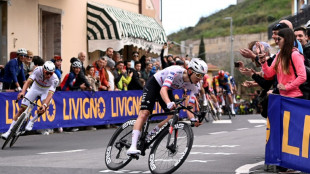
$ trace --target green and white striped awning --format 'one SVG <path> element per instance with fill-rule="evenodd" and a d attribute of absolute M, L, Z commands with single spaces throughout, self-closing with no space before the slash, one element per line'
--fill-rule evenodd
<path fill-rule="evenodd" d="M 151 48 L 151 52 L 160 53 L 163 44 L 168 41 L 164 30 L 160 24 L 153 18 L 139 14 L 127 11 L 121 9 L 98 3 L 94 2 L 87 2 L 87 32 L 89 53 L 96 50 L 100 50 L 105 51 L 107 47 L 111 47 L 115 50 L 121 50 L 125 45 L 133 45 L 143 49 L 147 49 Z"/>

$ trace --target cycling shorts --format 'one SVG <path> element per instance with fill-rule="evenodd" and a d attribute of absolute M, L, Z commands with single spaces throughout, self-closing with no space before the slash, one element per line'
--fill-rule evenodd
<path fill-rule="evenodd" d="M 30 90 L 29 89 L 25 96 L 27 98 L 31 101 L 33 102 L 37 99 L 40 95 L 41 101 L 44 101 L 46 98 L 48 94 L 49 90 L 46 90 L 38 87 L 32 86 Z M 28 107 L 30 103 L 28 100 L 24 99 L 23 98 L 21 105 L 21 107 Z"/>
<path fill-rule="evenodd" d="M 229 84 L 225 84 L 227 85 L 219 85 L 220 88 L 221 86 L 221 88 L 226 90 L 227 92 L 227 94 L 231 94 L 231 90 Z"/>
<path fill-rule="evenodd" d="M 154 76 L 152 76 L 147 82 L 144 88 L 143 89 L 143 93 L 142 97 L 140 110 L 149 110 L 151 114 L 152 112 L 156 101 L 158 101 L 160 105 L 165 112 L 170 112 L 170 110 L 168 109 L 166 104 L 161 97 L 160 92 L 160 91 L 162 87 L 159 85 Z M 175 101 L 174 94 L 173 96 L 172 90 L 168 90 L 168 94 L 169 98 L 171 101 Z"/>

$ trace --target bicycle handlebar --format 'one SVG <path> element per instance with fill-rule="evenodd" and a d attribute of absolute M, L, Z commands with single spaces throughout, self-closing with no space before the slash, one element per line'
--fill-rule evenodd
<path fill-rule="evenodd" d="M 27 100 L 32 104 L 38 107 L 42 107 L 40 106 L 36 103 L 30 100 L 24 96 L 22 96 L 22 98 Z M 17 99 L 15 100 L 16 104 L 19 100 Z"/>

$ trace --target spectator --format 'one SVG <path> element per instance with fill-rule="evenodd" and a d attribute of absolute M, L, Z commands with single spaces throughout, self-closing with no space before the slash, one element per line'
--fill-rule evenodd
<path fill-rule="evenodd" d="M 88 65 L 86 69 L 86 76 L 85 76 L 88 81 L 90 84 L 90 85 L 94 91 L 98 91 L 100 83 L 100 78 L 101 77 L 97 76 L 94 75 L 95 69 L 93 65 Z"/>
<path fill-rule="evenodd" d="M 139 74 L 136 70 L 132 68 L 128 68 L 128 67 L 131 62 L 127 62 L 127 74 L 131 74 L 129 73 L 133 72 L 132 79 L 128 85 L 128 90 L 141 90 L 143 89 L 143 85 L 141 83 L 139 79 L 140 79 L 140 75 Z M 141 63 L 138 61 L 135 62 L 135 68 L 137 65 L 138 69 L 141 69 Z"/>
<path fill-rule="evenodd" d="M 120 53 L 116 52 L 113 54 L 113 59 L 114 65 L 115 67 L 115 63 L 118 63 L 116 62 L 122 61 L 122 57 L 121 57 Z M 107 59 L 107 61 L 108 61 L 108 60 Z M 114 67 L 113 66 L 113 68 L 114 68 Z"/>
<path fill-rule="evenodd" d="M 33 56 L 33 60 L 35 67 L 39 66 L 43 66 L 44 62 L 44 60 L 39 56 Z"/>
<path fill-rule="evenodd" d="M 277 55 L 271 66 L 269 68 L 266 62 L 266 56 L 263 56 L 260 60 L 265 77 L 268 78 L 272 77 L 276 74 L 277 76 L 278 84 L 277 86 L 280 92 L 280 95 L 291 97 L 295 97 L 302 98 L 304 94 L 300 91 L 299 86 L 306 81 L 306 74 L 304 62 L 304 58 L 294 46 L 295 35 L 291 29 L 286 28 L 279 30 L 277 41 L 279 46 L 280 51 Z M 293 63 L 296 69 L 297 77 L 295 75 L 291 62 Z"/>
<path fill-rule="evenodd" d="M 105 53 L 106 61 L 110 60 L 115 61 L 113 59 L 114 51 L 112 47 L 108 47 L 106 50 L 106 55 Z"/>
<path fill-rule="evenodd" d="M 66 75 L 66 76 L 62 82 L 61 84 L 61 88 L 63 91 L 67 91 L 69 90 L 74 91 L 87 90 L 86 82 L 88 83 L 84 75 L 84 79 L 79 76 L 82 66 L 81 62 L 80 61 L 76 61 L 71 64 L 73 71 Z"/>
<path fill-rule="evenodd" d="M 100 78 L 99 92 L 100 91 L 105 91 L 109 90 L 110 86 L 109 82 L 107 81 L 109 81 L 109 77 L 107 72 L 106 71 L 105 67 L 107 63 L 107 59 L 111 61 L 113 61 L 112 59 L 108 59 L 106 56 L 102 57 L 93 64 L 95 68 L 95 74 L 93 75 L 101 77 Z"/>
<path fill-rule="evenodd" d="M 149 62 L 147 64 L 146 62 L 146 67 L 144 71 L 142 71 L 142 77 L 146 82 L 150 76 L 152 68 L 153 68 L 153 64 Z"/>
<path fill-rule="evenodd" d="M 29 50 L 27 50 L 27 54 L 26 58 L 23 63 L 24 73 L 26 80 L 30 75 L 33 70 L 34 70 L 35 66 L 32 60 L 33 60 L 33 52 Z"/>
<path fill-rule="evenodd" d="M 130 82 L 132 78 L 133 72 L 132 72 L 127 76 L 126 72 L 127 72 L 125 68 L 124 70 L 124 62 L 121 61 L 116 64 L 116 68 L 113 72 L 113 74 L 115 78 L 115 86 L 116 86 L 118 90 L 123 90 L 127 91 L 128 89 L 127 87 Z"/>
<path fill-rule="evenodd" d="M 115 68 L 115 64 L 114 61 L 110 60 L 107 61 L 106 71 L 108 74 L 109 78 L 108 83 L 109 81 L 110 86 L 109 90 L 114 91 L 115 89 L 114 78 L 113 71 L 112 73 L 114 66 Z"/>
<path fill-rule="evenodd" d="M 308 40 L 307 37 L 307 31 L 305 27 L 298 27 L 294 29 L 294 33 L 296 37 L 296 38 L 301 44 L 303 48 L 303 50 L 308 41 L 306 40 Z"/>
<path fill-rule="evenodd" d="M 18 80 L 19 79 L 24 83 L 26 79 L 25 80 L 25 76 L 23 68 L 23 63 L 24 59 L 27 55 L 27 53 L 26 49 L 22 48 L 17 51 L 17 58 L 11 59 L 5 66 L 4 70 L 4 74 L 1 80 L 3 83 L 3 89 L 5 90 L 10 89 L 14 89 L 17 91 L 21 91 L 21 86 L 24 84 L 19 83 Z"/>
<path fill-rule="evenodd" d="M 61 56 L 57 55 L 56 54 L 52 60 L 51 61 L 55 64 L 56 70 L 55 68 L 55 73 L 57 76 L 59 80 L 61 80 L 62 74 L 61 66 L 62 62 L 62 60 Z"/>
<path fill-rule="evenodd" d="M 79 61 L 81 65 L 81 69 L 78 75 L 79 76 L 78 78 L 82 80 L 84 83 L 85 81 L 86 88 L 90 88 L 90 86 L 88 82 L 85 77 L 85 66 L 84 68 L 83 64 L 86 58 L 86 54 L 85 52 L 81 52 L 78 54 L 78 58 L 74 57 L 73 56 L 70 60 L 71 65 L 73 65 L 74 62 Z M 74 71 L 73 70 L 72 66 L 70 68 L 70 72 Z"/>

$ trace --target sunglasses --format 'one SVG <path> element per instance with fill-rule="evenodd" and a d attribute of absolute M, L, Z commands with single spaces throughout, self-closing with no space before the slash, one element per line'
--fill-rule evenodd
<path fill-rule="evenodd" d="M 30 56 L 26 56 L 26 58 L 32 59 L 34 57 Z"/>
<path fill-rule="evenodd" d="M 46 72 L 46 75 L 53 75 L 53 72 Z"/>
<path fill-rule="evenodd" d="M 202 79 L 204 76 L 204 74 L 196 73 L 194 73 L 195 75 L 198 79 Z"/>
<path fill-rule="evenodd" d="M 19 56 L 24 57 L 28 57 L 28 56 L 24 54 L 20 54 Z"/>
<path fill-rule="evenodd" d="M 140 56 L 137 54 L 132 55 L 135 57 L 136 57 Z"/>

